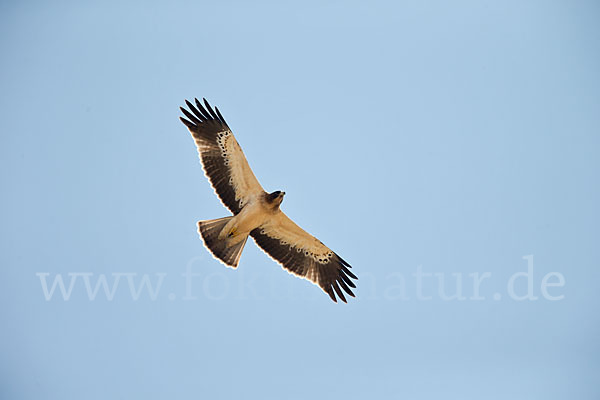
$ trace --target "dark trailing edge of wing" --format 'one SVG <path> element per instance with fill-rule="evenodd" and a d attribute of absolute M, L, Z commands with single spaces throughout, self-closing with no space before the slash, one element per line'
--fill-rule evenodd
<path fill-rule="evenodd" d="M 303 252 L 299 252 L 288 244 L 281 244 L 280 240 L 264 234 L 258 228 L 250 232 L 258 246 L 286 269 L 292 273 L 300 277 L 306 278 L 312 268 L 316 269 L 318 276 L 318 284 L 330 297 L 335 302 L 337 302 L 336 295 L 344 302 L 347 302 L 343 292 L 355 298 L 355 296 L 351 289 L 356 287 L 350 278 L 357 280 L 358 279 L 349 269 L 352 267 L 344 260 L 335 253 L 327 264 L 321 264 L 315 261 L 312 257 L 308 256 Z"/>
<path fill-rule="evenodd" d="M 229 184 L 231 176 L 229 167 L 225 165 L 225 161 L 217 140 L 219 133 L 230 130 L 225 120 L 217 108 L 213 109 L 207 101 L 203 99 L 204 105 L 197 99 L 195 99 L 195 105 L 186 100 L 185 102 L 189 111 L 182 107 L 180 108 L 185 117 L 180 117 L 180 119 L 189 129 L 196 143 L 202 164 L 205 172 L 217 194 L 227 208 L 234 214 L 239 213 L 240 209 L 235 193 L 234 188 Z"/>

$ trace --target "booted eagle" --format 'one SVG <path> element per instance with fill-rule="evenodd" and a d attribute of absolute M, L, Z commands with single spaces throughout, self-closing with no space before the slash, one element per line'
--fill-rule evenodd
<path fill-rule="evenodd" d="M 344 292 L 354 297 L 351 289 L 356 287 L 350 278 L 358 279 L 350 270 L 350 265 L 328 247 L 294 223 L 279 207 L 286 192 L 278 191 L 268 193 L 264 190 L 253 173 L 235 137 L 217 108 L 213 109 L 205 99 L 203 105 L 195 98 L 195 106 L 186 100 L 189 111 L 182 107 L 180 108 L 186 118 L 180 117 L 181 121 L 186 125 L 194 138 L 203 168 L 216 193 L 226 207 L 232 212 L 233 216 L 198 222 L 198 230 L 208 250 L 218 259 L 228 266 L 236 268 L 248 236 L 252 236 L 259 247 L 292 274 L 310 281 L 322 288 L 335 303 L 336 296 L 346 303 Z"/>

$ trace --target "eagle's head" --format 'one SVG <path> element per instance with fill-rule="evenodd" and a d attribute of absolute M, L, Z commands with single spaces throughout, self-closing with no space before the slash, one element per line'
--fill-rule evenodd
<path fill-rule="evenodd" d="M 266 198 L 267 202 L 275 208 L 279 206 L 284 198 L 285 192 L 280 191 L 276 191 L 269 194 L 267 194 Z"/>

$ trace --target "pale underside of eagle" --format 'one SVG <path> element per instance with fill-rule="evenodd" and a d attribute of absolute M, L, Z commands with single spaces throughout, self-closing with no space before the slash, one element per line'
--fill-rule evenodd
<path fill-rule="evenodd" d="M 302 229 L 283 213 L 279 207 L 286 193 L 278 191 L 269 194 L 263 189 L 253 173 L 235 137 L 217 108 L 213 109 L 204 98 L 204 106 L 195 98 L 195 106 L 186 100 L 189 111 L 182 107 L 181 110 L 186 118 L 180 117 L 181 121 L 187 126 L 195 141 L 203 168 L 216 193 L 226 207 L 232 212 L 233 216 L 198 222 L 198 230 L 207 248 L 213 255 L 227 266 L 236 268 L 248 236 L 252 236 L 259 247 L 291 273 L 299 277 L 307 279 L 320 287 L 336 302 L 336 296 L 346 303 L 344 292 L 354 297 L 351 289 L 356 287 L 352 280 L 357 278 L 350 270 L 350 265 L 320 241 Z"/>

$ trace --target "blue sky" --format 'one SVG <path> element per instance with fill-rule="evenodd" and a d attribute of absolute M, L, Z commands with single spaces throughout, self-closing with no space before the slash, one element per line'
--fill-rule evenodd
<path fill-rule="evenodd" d="M 599 268 L 599 199 L 600 65 L 600 8 L 595 1 L 414 2 L 305 2 L 301 3 L 241 2 L 3 2 L 0 6 L 1 88 L 0 94 L 1 266 L 0 394 L 13 399 L 199 398 L 298 399 L 314 398 L 495 399 L 596 399 L 600 394 L 597 383 L 600 372 Z M 221 109 L 265 189 L 287 191 L 282 210 L 350 262 L 359 278 L 356 298 L 346 304 L 334 304 L 317 287 L 286 273 L 249 241 L 237 271 L 224 268 L 205 251 L 196 233 L 196 220 L 227 216 L 202 173 L 191 137 L 178 119 L 184 98 L 204 97 Z"/>

